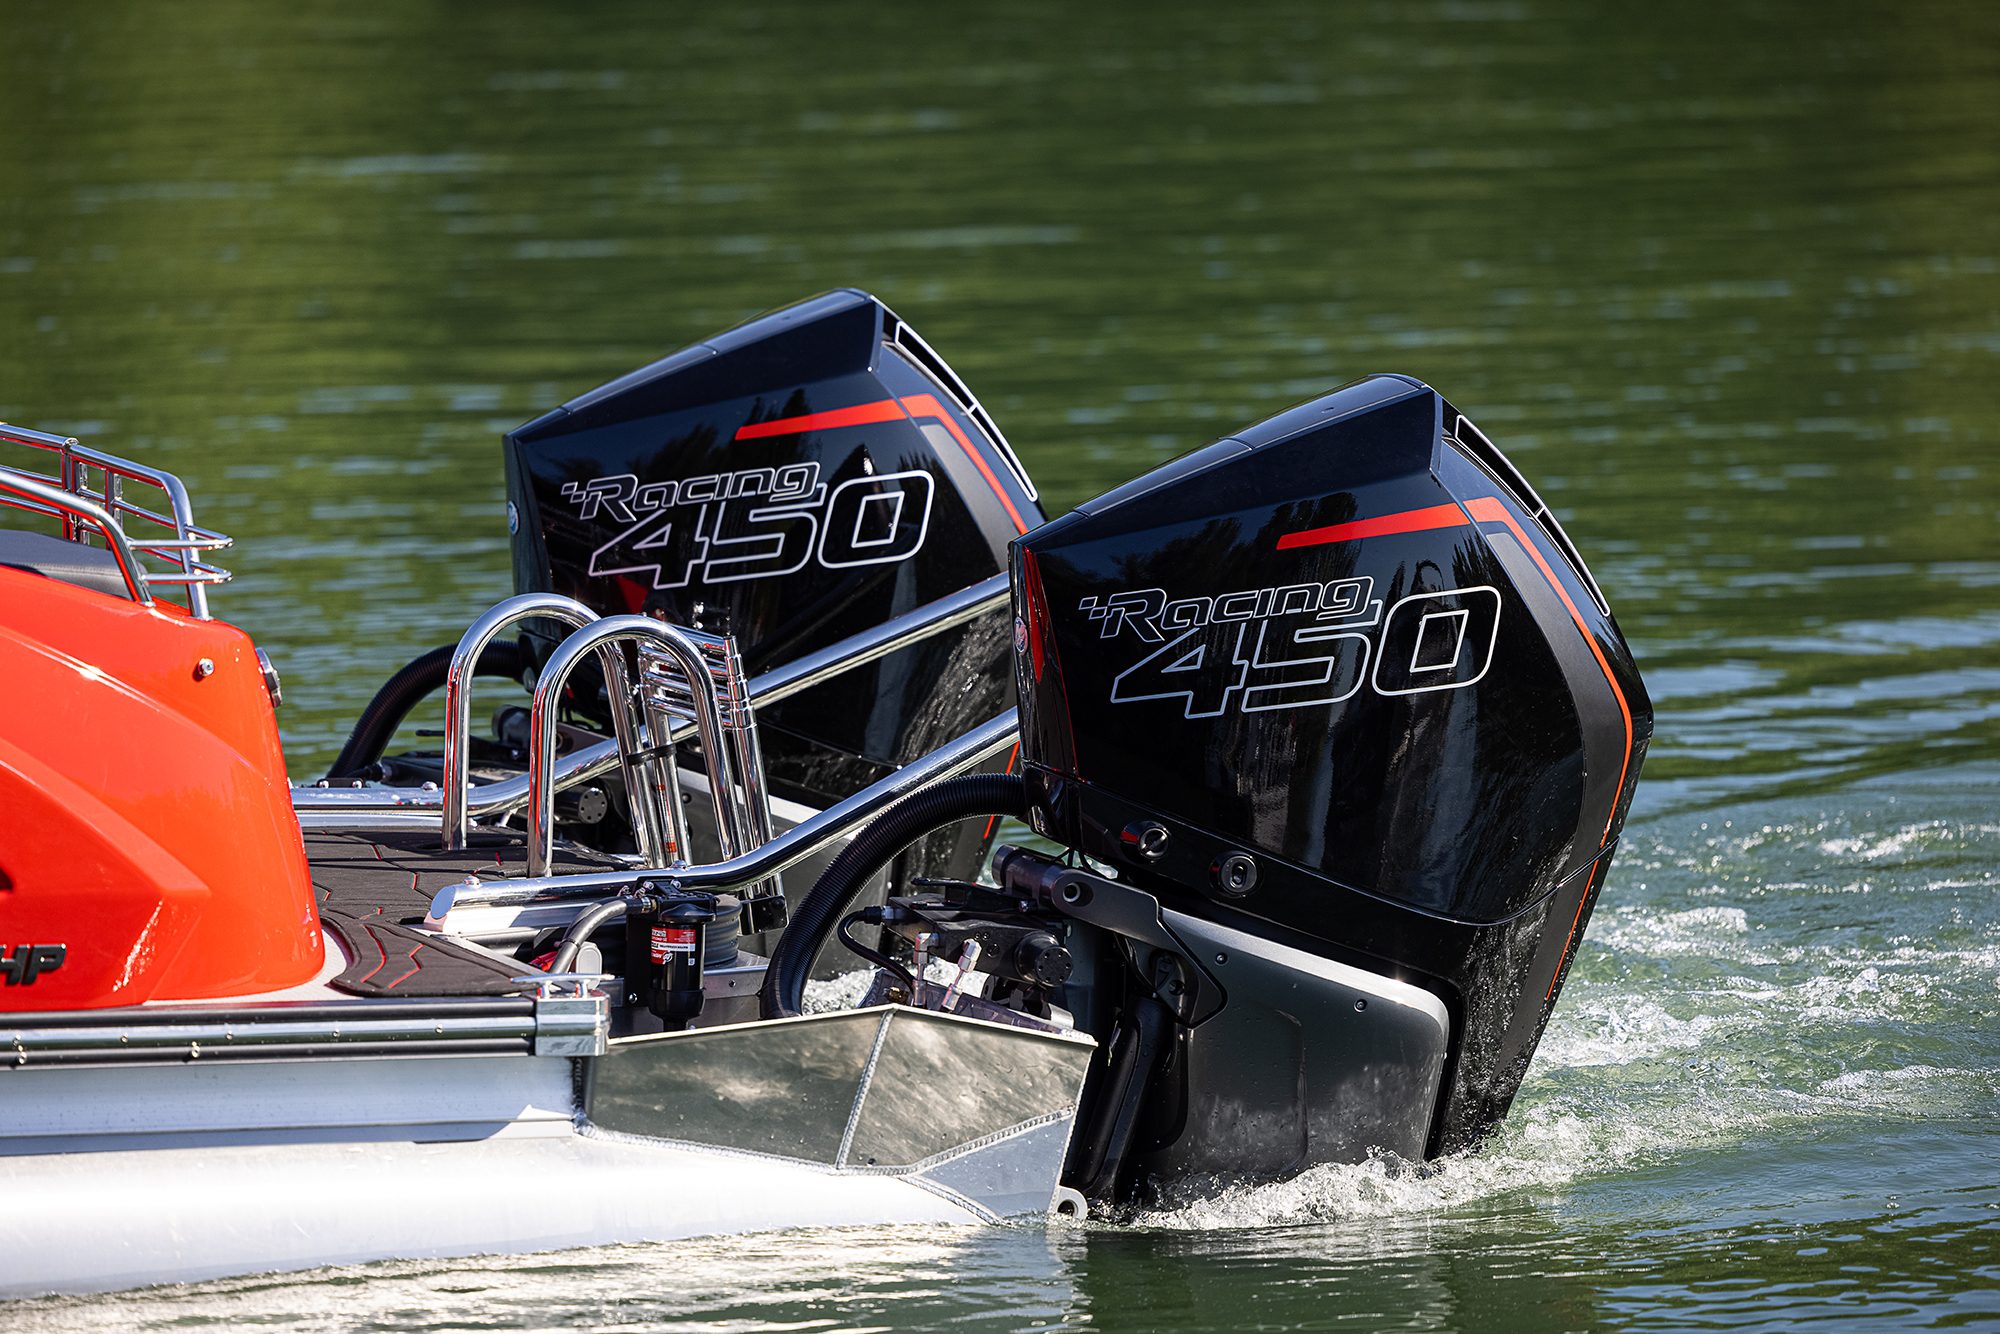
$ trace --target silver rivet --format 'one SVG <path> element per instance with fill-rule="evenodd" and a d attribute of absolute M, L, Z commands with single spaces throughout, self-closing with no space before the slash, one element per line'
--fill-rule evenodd
<path fill-rule="evenodd" d="M 1215 963 L 1218 965 L 1223 965 L 1227 963 L 1227 953 L 1218 953 L 1215 957 Z"/>
<path fill-rule="evenodd" d="M 198 660 L 194 668 L 194 675 L 196 680 L 204 680 L 215 672 L 215 664 L 212 659 L 204 657 Z"/>

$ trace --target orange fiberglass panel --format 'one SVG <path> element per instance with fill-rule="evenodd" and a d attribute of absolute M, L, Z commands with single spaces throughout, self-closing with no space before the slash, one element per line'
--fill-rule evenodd
<path fill-rule="evenodd" d="M 225 623 L 194 620 L 178 608 L 137 603 L 0 566 L 0 675 L 10 698 L 0 713 L 0 1011 L 47 1011 L 244 995 L 295 985 L 314 977 L 324 958 L 319 922 L 269 696 L 249 636 Z"/>

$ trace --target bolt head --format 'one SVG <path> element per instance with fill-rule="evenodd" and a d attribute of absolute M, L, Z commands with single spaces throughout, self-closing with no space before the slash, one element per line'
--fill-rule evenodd
<path fill-rule="evenodd" d="M 1233 898 L 1248 894 L 1259 881 L 1259 868 L 1253 858 L 1242 852 L 1223 853 L 1212 865 L 1210 871 L 1213 887 L 1218 893 Z"/>
<path fill-rule="evenodd" d="M 1120 834 L 1120 842 L 1128 852 L 1148 862 L 1157 862 L 1166 855 L 1171 841 L 1170 832 L 1162 825 L 1153 821 L 1136 821 L 1124 827 Z"/>

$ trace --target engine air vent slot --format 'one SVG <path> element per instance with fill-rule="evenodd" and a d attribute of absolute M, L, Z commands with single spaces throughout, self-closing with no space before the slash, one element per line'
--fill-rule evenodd
<path fill-rule="evenodd" d="M 889 341 L 914 365 L 937 384 L 956 405 L 969 416 L 994 445 L 1016 480 L 1031 500 L 1039 501 L 1039 494 L 1013 450 L 997 425 L 947 363 L 907 324 L 896 321 Z"/>
<path fill-rule="evenodd" d="M 1457 414 L 1454 427 L 1448 432 L 1488 474 L 1526 510 L 1563 555 L 1588 591 L 1600 613 L 1608 617 L 1610 613 L 1607 601 L 1576 548 L 1547 505 L 1503 453 L 1464 414 Z"/>

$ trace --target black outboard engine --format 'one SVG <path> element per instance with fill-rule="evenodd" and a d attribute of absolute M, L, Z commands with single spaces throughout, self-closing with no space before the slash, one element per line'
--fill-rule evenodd
<path fill-rule="evenodd" d="M 1038 831 L 1115 869 L 1119 887 L 1154 896 L 1185 975 L 1167 983 L 1208 997 L 1178 1006 L 1177 1050 L 1156 1068 L 1138 1143 L 1157 1172 L 1279 1172 L 1386 1148 L 1416 1159 L 1469 1146 L 1505 1114 L 1525 1072 L 1611 858 L 1651 731 L 1651 703 L 1602 595 L 1548 509 L 1486 437 L 1433 390 L 1411 378 L 1380 376 L 1358 381 L 1162 467 L 1027 535 L 1014 545 L 1015 634 L 1027 800 Z M 1157 993 L 1158 971 L 1141 973 L 1115 1009 Z M 1050 884 L 1087 894 L 1090 878 L 1042 869 Z"/>
<path fill-rule="evenodd" d="M 1221 1174 L 1267 1177 L 1384 1150 L 1414 1160 L 1469 1147 L 1504 1116 L 1521 1082 L 1609 864 L 1651 731 L 1651 704 L 1602 596 L 1553 516 L 1501 453 L 1450 404 L 1417 380 L 1382 375 L 1354 383 L 1166 465 L 1018 539 L 1012 565 L 1023 776 L 956 779 L 887 812 L 828 869 L 774 955 L 763 1013 L 794 1013 L 810 953 L 829 930 L 879 967 L 874 995 L 1001 1022 L 1081 1028 L 1100 1039 L 1064 1180 L 1093 1198 L 1119 1197 L 1141 1176 L 1166 1183 Z M 922 830 L 992 810 L 1020 814 L 1068 854 L 1000 848 L 991 885 L 929 883 L 847 915 L 865 871 Z M 908 948 L 911 964 L 852 935 L 871 924 Z M 948 991 L 919 966 L 938 957 L 963 966 Z"/>
<path fill-rule="evenodd" d="M 507 488 L 517 590 L 565 593 L 601 613 L 655 613 L 676 624 L 736 637 L 752 676 L 1006 570 L 1007 543 L 1043 521 L 1035 492 L 997 428 L 948 366 L 887 307 L 866 293 L 843 289 L 767 314 L 585 394 L 506 436 Z M 763 753 L 774 794 L 822 808 L 1007 708 L 1009 701 L 1007 619 L 993 614 L 758 711 Z M 920 860 L 931 870 L 970 875 L 983 859 L 991 827 L 972 827 L 928 843 Z M 564 630 L 528 638 L 532 656 L 545 657 Z"/>

